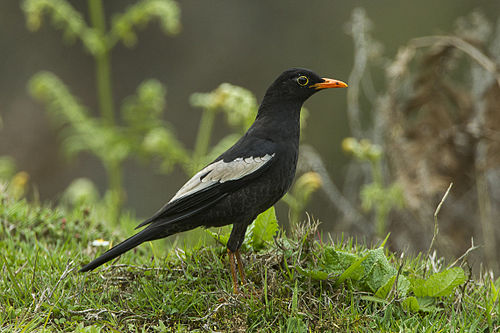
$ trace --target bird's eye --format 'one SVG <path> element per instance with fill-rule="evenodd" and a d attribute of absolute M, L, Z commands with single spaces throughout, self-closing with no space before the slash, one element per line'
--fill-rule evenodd
<path fill-rule="evenodd" d="M 304 86 L 308 84 L 309 80 L 306 76 L 299 76 L 297 79 L 297 83 L 302 86 Z"/>

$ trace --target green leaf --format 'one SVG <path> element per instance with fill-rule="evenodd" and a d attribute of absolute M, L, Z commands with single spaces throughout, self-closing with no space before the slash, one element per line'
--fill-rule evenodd
<path fill-rule="evenodd" d="M 389 279 L 397 273 L 397 270 L 389 264 L 389 263 L 382 247 L 369 251 L 366 259 L 363 264 L 365 275 L 363 278 L 363 283 L 367 290 L 375 293 L 378 289 L 387 283 Z"/>
<path fill-rule="evenodd" d="M 334 274 L 338 275 L 343 273 L 347 269 L 355 262 L 360 258 L 357 255 L 343 251 L 337 251 L 332 247 L 326 247 L 323 255 L 321 264 L 324 270 L 330 274 Z"/>
<path fill-rule="evenodd" d="M 292 297 L 292 308 L 291 310 L 292 314 L 296 315 L 298 311 L 298 293 L 299 295 L 298 286 L 298 282 L 296 279 Z"/>
<path fill-rule="evenodd" d="M 391 233 L 389 232 L 386 236 L 385 238 L 382 242 L 379 247 L 382 247 L 383 248 L 387 242 L 389 238 Z"/>
<path fill-rule="evenodd" d="M 361 299 L 366 301 L 378 303 L 386 304 L 390 303 L 387 300 L 372 296 L 368 295 L 361 295 L 360 297 Z"/>
<path fill-rule="evenodd" d="M 320 270 L 316 270 L 304 269 L 298 266 L 296 268 L 299 273 L 303 275 L 311 278 L 315 280 L 321 280 L 323 281 L 328 279 L 329 275 L 328 273 Z"/>
<path fill-rule="evenodd" d="M 279 228 L 276 216 L 274 207 L 271 207 L 266 211 L 260 214 L 255 220 L 249 227 L 247 233 L 248 242 L 252 247 L 254 251 L 259 251 L 265 248 L 268 243 L 272 241 L 274 236 L 277 232 Z"/>
<path fill-rule="evenodd" d="M 436 302 L 436 298 L 430 297 L 416 297 L 417 300 L 419 305 L 419 311 L 428 312 L 439 311 L 442 309 L 439 309 L 435 306 Z"/>
<path fill-rule="evenodd" d="M 498 288 L 496 287 L 494 282 L 492 281 L 490 281 L 490 290 L 488 296 L 488 302 L 490 307 L 494 307 L 492 306 L 496 303 L 500 293 L 500 288 Z M 496 281 L 498 282 L 500 279 Z"/>
<path fill-rule="evenodd" d="M 187 151 L 172 131 L 165 127 L 158 127 L 153 128 L 143 135 L 143 141 L 138 151 L 148 156 L 158 156 L 162 158 L 161 169 L 162 171 L 166 172 L 170 171 L 175 164 L 180 163 L 185 165 L 189 163 L 190 159 Z"/>
<path fill-rule="evenodd" d="M 142 133 L 151 128 L 157 127 L 162 121 L 161 118 L 161 114 L 165 108 L 166 88 L 162 83 L 154 79 L 149 79 L 144 81 L 138 86 L 135 94 L 127 97 L 124 101 L 121 110 L 124 119 L 131 128 L 141 133 Z"/>
<path fill-rule="evenodd" d="M 12 157 L 8 156 L 0 156 L 0 180 L 10 180 L 14 175 L 16 171 L 16 165 L 15 161 Z"/>
<path fill-rule="evenodd" d="M 415 312 L 419 311 L 420 307 L 417 299 L 413 296 L 407 298 L 402 302 L 402 306 L 406 311 Z"/>
<path fill-rule="evenodd" d="M 346 279 L 360 280 L 364 274 L 364 270 L 361 266 L 362 260 L 356 255 L 348 252 L 336 250 L 330 246 L 326 246 L 320 261 L 320 269 L 303 269 L 297 266 L 297 270 L 302 274 L 317 280 L 326 280 L 330 275 L 339 276 L 344 275 L 342 281 L 337 281 L 337 285 L 341 283 Z"/>
<path fill-rule="evenodd" d="M 139 27 L 141 28 L 145 26 L 151 21 L 155 19 L 159 21 L 161 27 L 165 34 L 173 35 L 179 32 L 181 28 L 180 19 L 180 9 L 177 3 L 171 0 L 143 0 L 129 6 L 123 14 L 115 15 L 112 20 L 111 30 L 109 36 L 112 46 L 116 41 L 121 40 L 126 46 L 131 47 L 135 45 L 137 41 L 137 36 L 133 28 Z"/>
<path fill-rule="evenodd" d="M 240 128 L 243 132 L 249 127 L 255 118 L 258 107 L 257 101 L 252 92 L 244 88 L 227 83 L 222 83 L 218 88 L 208 93 L 195 93 L 191 95 L 190 100 L 192 106 L 221 111 L 226 115 L 228 124 L 235 128 Z"/>
<path fill-rule="evenodd" d="M 298 281 L 296 280 L 292 295 L 291 314 L 287 321 L 287 332 L 302 332 L 307 333 L 307 326 L 301 319 L 298 313 L 300 308 L 298 306 L 299 296 Z"/>
<path fill-rule="evenodd" d="M 206 232 L 211 236 L 218 242 L 223 245 L 226 246 L 230 236 L 230 229 L 228 232 L 228 229 L 224 227 L 225 228 L 220 228 L 218 231 L 220 232 L 214 232 L 208 229 L 205 229 Z"/>
<path fill-rule="evenodd" d="M 90 151 L 98 156 L 105 161 L 123 159 L 128 153 L 127 149 L 123 147 L 123 138 L 120 134 L 118 129 L 114 127 L 104 125 L 97 120 L 89 116 L 88 110 L 80 104 L 75 96 L 73 96 L 67 87 L 57 76 L 52 73 L 43 71 L 38 73 L 31 78 L 29 82 L 29 89 L 31 94 L 37 99 L 45 103 L 51 116 L 58 124 L 65 125 L 65 129 L 62 132 L 64 149 L 69 156 L 84 150 Z"/>
<path fill-rule="evenodd" d="M 99 193 L 94 183 L 90 179 L 84 178 L 77 178 L 68 186 L 64 193 L 62 197 L 62 202 L 72 206 L 77 207 L 81 206 L 84 204 L 96 204 L 99 199 Z"/>
<path fill-rule="evenodd" d="M 394 275 L 382 286 L 376 291 L 375 296 L 385 299 L 386 299 L 394 284 L 396 279 L 396 275 Z M 398 278 L 397 285 L 396 289 L 399 295 L 400 296 L 405 297 L 410 288 L 410 284 L 409 280 L 405 277 L 399 274 Z"/>
<path fill-rule="evenodd" d="M 289 333 L 306 333 L 308 332 L 308 328 L 306 324 L 298 317 L 289 317 L 287 321 L 287 328 L 286 332 Z"/>
<path fill-rule="evenodd" d="M 335 284 L 337 286 L 344 282 L 345 280 L 349 278 L 355 280 L 359 280 L 362 275 L 364 274 L 364 270 L 362 265 L 364 261 L 368 258 L 368 254 L 363 257 L 357 260 L 344 271 L 338 279 Z"/>
<path fill-rule="evenodd" d="M 39 72 L 30 79 L 29 86 L 30 93 L 39 100 L 45 103 L 52 118 L 60 124 L 66 126 L 61 135 L 64 137 L 63 146 L 66 152 L 70 156 L 81 151 L 89 151 L 96 155 L 106 163 L 110 162 L 115 163 L 122 161 L 129 155 L 130 149 L 120 128 L 115 126 L 108 126 L 102 123 L 101 121 L 90 116 L 87 109 L 80 104 L 75 96 L 73 96 L 65 84 L 55 75 L 49 72 Z"/>
<path fill-rule="evenodd" d="M 439 297 L 451 295 L 456 287 L 464 283 L 466 280 L 465 274 L 462 268 L 458 267 L 453 267 L 455 268 L 448 269 L 442 272 L 436 273 L 431 276 L 426 280 L 422 279 L 415 279 L 412 284 L 412 288 L 416 297 Z"/>
<path fill-rule="evenodd" d="M 21 6 L 25 14 L 28 28 L 32 31 L 36 31 L 41 27 L 42 21 L 42 16 L 45 14 L 51 16 L 51 22 L 55 28 L 64 30 L 64 38 L 71 41 L 78 37 L 93 55 L 102 53 L 105 49 L 105 45 L 103 40 L 94 29 L 88 27 L 83 17 L 68 1 L 60 0 L 25 0 Z"/>

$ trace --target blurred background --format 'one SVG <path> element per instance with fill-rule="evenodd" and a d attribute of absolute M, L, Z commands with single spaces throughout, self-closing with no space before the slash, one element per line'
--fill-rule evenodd
<path fill-rule="evenodd" d="M 322 92 L 306 103 L 308 114 L 303 132 L 301 163 L 298 178 L 305 174 L 286 201 L 278 204 L 278 218 L 285 228 L 308 215 L 320 220 L 322 229 L 335 235 L 342 233 L 372 242 L 391 234 L 389 245 L 398 251 L 426 251 L 433 239 L 435 210 L 451 182 L 455 183 L 439 214 L 439 233 L 433 245 L 441 255 L 456 259 L 471 247 L 471 237 L 480 248 L 473 252 L 476 267 L 480 260 L 498 272 L 500 179 L 499 156 L 500 111 L 499 74 L 500 34 L 498 1 L 456 0 L 405 2 L 383 1 L 181 1 L 104 1 L 103 12 L 106 29 L 116 28 L 110 38 L 109 51 L 101 51 L 97 38 L 81 27 L 99 26 L 99 1 L 48 1 L 55 6 L 44 7 L 40 1 L 4 1 L 0 3 L 0 156 L 9 156 L 4 177 L 13 179 L 22 170 L 29 198 L 47 202 L 58 202 L 76 178 L 90 179 L 103 197 L 114 181 L 123 185 L 111 200 L 142 219 L 149 216 L 171 198 L 190 173 L 238 135 L 253 116 L 252 93 L 258 103 L 274 78 L 288 67 L 306 67 L 322 75 L 349 82 L 349 89 Z M 104 120 L 97 76 L 106 72 L 106 56 L 110 75 L 113 121 Z M 96 143 L 78 144 L 92 136 L 105 145 L 120 145 L 119 139 L 128 140 L 119 158 L 108 157 L 122 150 L 107 150 Z M 135 119 L 133 113 L 150 110 L 140 103 L 151 93 L 155 118 Z M 65 113 L 62 96 L 74 96 L 74 117 Z M 238 111 L 240 100 L 250 112 L 231 122 L 230 113 Z M 202 121 L 208 121 L 213 130 L 205 137 L 199 133 Z M 225 106 L 212 100 L 219 95 L 236 97 Z M 101 129 L 95 132 L 77 127 L 78 122 Z M 143 86 L 142 96 L 137 87 L 147 79 L 156 79 Z M 232 86 L 220 86 L 224 81 L 247 89 L 241 91 Z M 40 70 L 54 73 L 33 78 Z M 134 121 L 143 123 L 144 128 L 130 126 Z M 77 118 L 83 107 L 85 118 Z M 215 151 L 210 148 L 224 140 Z M 198 92 L 214 94 L 192 96 Z M 150 2 L 150 7 L 137 5 Z"/>

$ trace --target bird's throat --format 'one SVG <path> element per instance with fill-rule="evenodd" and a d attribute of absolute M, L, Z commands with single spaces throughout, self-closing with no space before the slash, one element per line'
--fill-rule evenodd
<path fill-rule="evenodd" d="M 300 114 L 302 103 L 294 102 L 282 103 L 263 103 L 259 109 L 255 122 L 252 127 L 256 134 L 266 133 L 273 141 L 284 141 L 298 144 L 300 133 Z"/>

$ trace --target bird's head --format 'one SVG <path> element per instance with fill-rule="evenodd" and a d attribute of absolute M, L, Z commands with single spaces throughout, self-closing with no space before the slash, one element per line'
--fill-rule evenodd
<path fill-rule="evenodd" d="M 266 93 L 267 98 L 289 99 L 296 100 L 303 102 L 315 93 L 321 90 L 329 88 L 344 88 L 348 86 L 347 84 L 341 81 L 327 78 L 322 78 L 315 73 L 309 70 L 301 68 L 293 68 L 285 71 L 278 77 L 268 89 Z"/>

